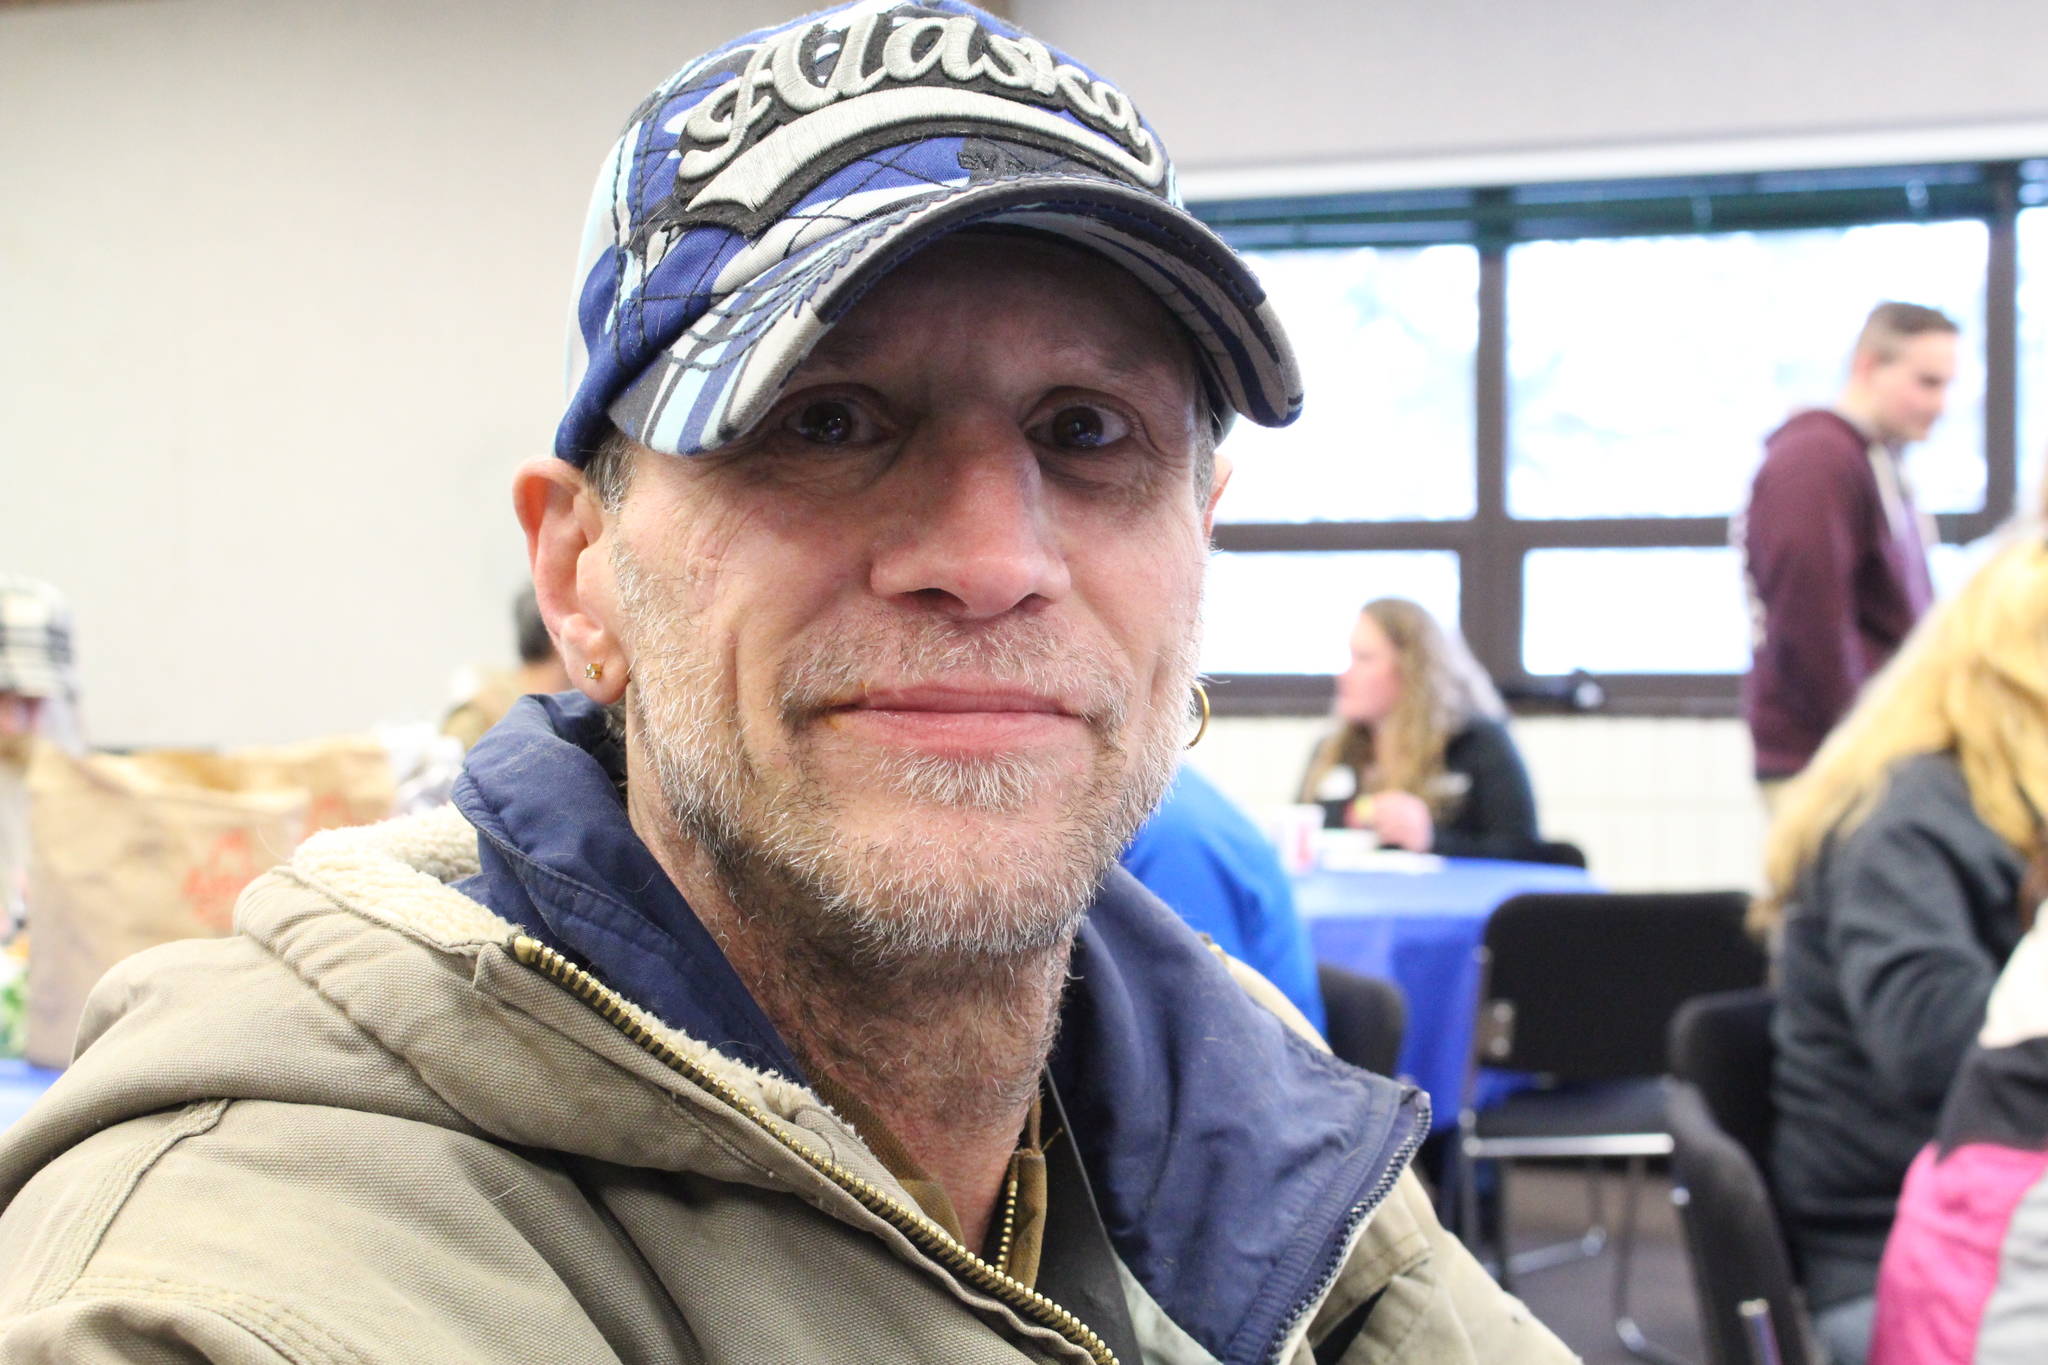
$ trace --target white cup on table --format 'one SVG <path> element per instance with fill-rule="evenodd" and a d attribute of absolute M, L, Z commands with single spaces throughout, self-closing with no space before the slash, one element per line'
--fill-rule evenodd
<path fill-rule="evenodd" d="M 1323 809 L 1315 803 L 1298 803 L 1270 809 L 1265 820 L 1266 832 L 1285 871 L 1296 876 L 1315 870 L 1318 862 L 1318 839 L 1323 823 Z"/>

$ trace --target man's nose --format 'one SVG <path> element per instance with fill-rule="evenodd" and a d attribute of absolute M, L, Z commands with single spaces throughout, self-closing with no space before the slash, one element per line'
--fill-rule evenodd
<path fill-rule="evenodd" d="M 917 596 L 968 619 L 994 617 L 1035 600 L 1055 601 L 1068 594 L 1071 578 L 1052 501 L 1034 450 L 1020 432 L 999 422 L 980 422 L 933 434 L 916 457 L 903 461 L 902 475 L 908 482 L 902 512 L 875 557 L 871 579 L 873 590 L 884 597 Z"/>

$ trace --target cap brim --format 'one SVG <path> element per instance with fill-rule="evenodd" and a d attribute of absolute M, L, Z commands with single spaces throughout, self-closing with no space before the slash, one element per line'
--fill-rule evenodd
<path fill-rule="evenodd" d="M 933 240 L 967 227 L 999 221 L 1063 237 L 1121 267 L 1158 296 L 1191 336 L 1208 382 L 1223 406 L 1264 426 L 1285 425 L 1301 408 L 1301 383 L 1290 345 L 1256 278 L 1228 246 L 1196 218 L 1152 194 L 1083 175 L 1036 175 L 940 190 L 797 249 L 722 297 L 665 349 L 607 408 L 618 428 L 654 451 L 687 455 L 715 450 L 749 431 L 776 401 L 787 378 L 831 326 L 881 277 Z"/>

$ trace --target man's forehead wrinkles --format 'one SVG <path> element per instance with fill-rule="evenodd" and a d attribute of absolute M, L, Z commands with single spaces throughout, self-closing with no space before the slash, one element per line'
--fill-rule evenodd
<path fill-rule="evenodd" d="M 1185 346 L 1175 347 L 1134 327 L 1131 338 L 1157 344 L 1114 347 L 1095 356 L 1094 363 L 1111 378 L 1152 383 L 1169 374 L 1186 380 L 1191 391 L 1195 378 L 1195 366 Z"/>

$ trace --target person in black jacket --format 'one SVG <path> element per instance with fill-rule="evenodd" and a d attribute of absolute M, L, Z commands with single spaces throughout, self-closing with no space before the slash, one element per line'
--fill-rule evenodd
<path fill-rule="evenodd" d="M 2044 842 L 2040 814 L 2048 805 L 2048 549 L 2037 531 L 1999 551 L 1955 598 L 1924 621 L 1791 786 L 1765 844 L 1768 891 L 1756 904 L 1755 926 L 1780 934 L 1772 1170 L 1781 1212 L 1821 1335 L 1837 1362 L 1862 1362 L 1868 1345 L 1878 1267 L 1907 1168 L 1935 1131 L 1942 1104 L 1984 1019 L 1987 997 L 2040 891 Z"/>
<path fill-rule="evenodd" d="M 1371 828 L 1384 844 L 1419 852 L 1508 859 L 1533 856 L 1540 845 L 1533 794 L 1525 767 L 1503 723 L 1506 711 L 1495 688 L 1456 632 L 1442 627 L 1422 607 L 1404 598 L 1381 598 L 1366 604 L 1353 630 L 1350 667 L 1337 678 L 1336 707 L 1340 727 L 1318 747 L 1304 780 L 1301 800 L 1323 804 L 1327 828 Z"/>

